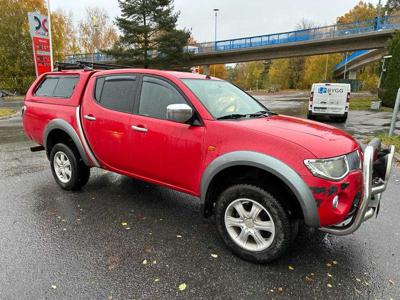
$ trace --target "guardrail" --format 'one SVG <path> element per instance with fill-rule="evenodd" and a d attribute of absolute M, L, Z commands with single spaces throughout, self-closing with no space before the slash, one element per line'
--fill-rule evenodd
<path fill-rule="evenodd" d="M 224 51 L 231 51 L 241 49 L 299 42 L 306 41 L 319 40 L 338 37 L 342 37 L 371 32 L 387 30 L 400 29 L 400 16 L 386 16 L 382 18 L 377 18 L 370 20 L 344 24 L 337 24 L 333 25 L 301 30 L 264 35 L 225 40 L 193 44 L 186 47 L 185 51 L 194 55 L 199 54 L 214 53 Z M 112 56 L 100 53 L 93 54 L 80 54 L 70 55 L 66 57 L 66 62 L 76 62 L 76 60 L 82 60 L 91 61 L 93 59 L 98 62 L 113 61 Z"/>

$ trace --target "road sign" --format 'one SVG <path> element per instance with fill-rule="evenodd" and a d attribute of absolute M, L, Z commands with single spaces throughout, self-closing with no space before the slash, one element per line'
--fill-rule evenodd
<path fill-rule="evenodd" d="M 28 15 L 29 22 L 30 32 L 32 38 L 36 75 L 38 76 L 46 72 L 51 72 L 51 53 L 49 35 L 48 20 L 47 16 L 42 15 L 36 12 L 29 12 Z"/>

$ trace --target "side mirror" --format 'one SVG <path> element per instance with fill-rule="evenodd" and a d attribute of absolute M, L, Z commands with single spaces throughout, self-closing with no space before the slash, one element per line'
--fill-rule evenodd
<path fill-rule="evenodd" d="M 191 107 L 189 105 L 185 104 L 171 104 L 167 106 L 166 116 L 168 120 L 181 123 L 184 123 L 191 119 L 193 115 L 193 111 Z"/>

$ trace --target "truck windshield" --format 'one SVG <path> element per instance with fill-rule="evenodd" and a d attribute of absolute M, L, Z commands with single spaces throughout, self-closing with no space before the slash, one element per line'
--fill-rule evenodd
<path fill-rule="evenodd" d="M 198 98 L 215 119 L 234 119 L 256 117 L 264 116 L 270 112 L 267 109 L 250 96 L 235 86 L 225 81 L 206 79 L 181 79 Z"/>

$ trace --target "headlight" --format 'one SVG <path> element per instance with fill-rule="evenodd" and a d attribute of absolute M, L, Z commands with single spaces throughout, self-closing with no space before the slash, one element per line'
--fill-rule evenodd
<path fill-rule="evenodd" d="M 349 168 L 348 161 L 346 156 L 340 156 L 335 158 L 323 159 L 308 159 L 304 161 L 305 164 L 312 173 L 315 176 L 331 180 L 340 180 L 344 178 L 349 172 Z"/>

